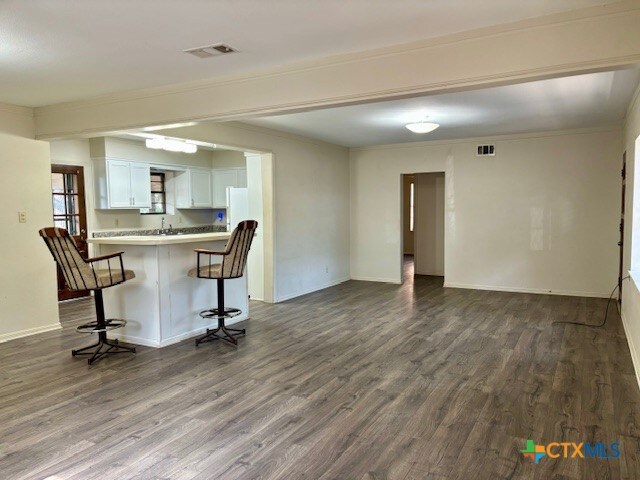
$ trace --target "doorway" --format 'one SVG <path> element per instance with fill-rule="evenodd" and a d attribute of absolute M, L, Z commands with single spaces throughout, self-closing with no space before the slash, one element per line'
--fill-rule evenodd
<path fill-rule="evenodd" d="M 626 186 L 626 151 L 623 152 L 621 176 L 621 212 L 619 228 L 619 233 L 620 233 L 618 245 L 619 249 L 619 261 L 618 284 L 618 304 L 621 305 L 622 301 L 622 294 L 624 271 L 624 245 L 625 223 L 625 208 Z"/>
<path fill-rule="evenodd" d="M 264 226 L 263 187 L 263 164 L 266 160 L 259 154 L 245 153 L 247 172 L 248 210 L 248 218 L 258 221 L 259 228 L 256 230 L 252 244 L 248 254 L 247 267 L 247 274 L 248 290 L 250 298 L 254 300 L 265 301 L 265 278 L 264 255 L 264 237 L 263 230 Z"/>
<path fill-rule="evenodd" d="M 411 278 L 414 274 L 414 213 L 415 187 L 413 174 L 404 174 L 402 177 L 402 195 L 403 235 L 402 239 L 403 251 L 403 262 L 402 266 L 403 278 Z"/>
<path fill-rule="evenodd" d="M 88 257 L 88 246 L 86 241 L 87 225 L 84 185 L 84 168 L 80 166 L 58 165 L 51 165 L 51 189 L 53 212 L 53 223 L 55 227 L 66 229 L 73 238 L 80 252 L 84 257 Z M 58 301 L 90 296 L 90 291 L 72 291 L 67 286 L 59 266 L 57 273 L 58 295 Z"/>
<path fill-rule="evenodd" d="M 444 276 L 445 229 L 445 175 L 443 171 L 433 173 L 420 173 L 406 174 L 402 176 L 403 248 L 402 265 L 403 277 L 410 278 L 415 275 Z"/>

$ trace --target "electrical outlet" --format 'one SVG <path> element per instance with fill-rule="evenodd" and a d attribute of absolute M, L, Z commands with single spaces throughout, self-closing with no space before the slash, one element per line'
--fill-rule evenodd
<path fill-rule="evenodd" d="M 18 212 L 18 215 L 19 223 L 26 223 L 27 221 L 27 216 L 26 212 Z"/>
<path fill-rule="evenodd" d="M 117 217 L 114 222 L 115 223 L 115 227 L 118 227 L 119 225 L 119 220 Z"/>

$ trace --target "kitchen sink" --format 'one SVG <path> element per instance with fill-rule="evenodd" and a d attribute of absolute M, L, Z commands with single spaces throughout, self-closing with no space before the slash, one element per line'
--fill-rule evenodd
<path fill-rule="evenodd" d="M 168 236 L 183 235 L 186 233 L 184 232 L 172 231 L 162 232 L 158 231 L 158 232 L 153 234 L 153 235 L 158 236 Z"/>

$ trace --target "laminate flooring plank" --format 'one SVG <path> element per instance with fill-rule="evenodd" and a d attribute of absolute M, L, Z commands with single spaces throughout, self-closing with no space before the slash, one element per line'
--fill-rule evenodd
<path fill-rule="evenodd" d="M 640 391 L 616 305 L 610 307 L 607 325 L 602 329 L 556 324 L 557 320 L 600 323 L 607 300 L 443 288 L 441 277 L 411 276 L 408 268 L 404 285 L 351 281 L 275 305 L 251 301 L 251 319 L 241 324 L 249 331 L 236 348 L 217 341 L 195 348 L 191 339 L 162 349 L 139 347 L 137 355 L 105 358 L 90 368 L 69 351 L 89 343 L 92 339 L 75 333 L 74 327 L 95 317 L 91 298 L 60 304 L 63 329 L 0 344 L 0 478 L 8 480 L 79 479 L 198 480 L 282 480 L 553 479 L 640 479 Z M 620 441 L 621 459 L 557 460 L 545 458 L 536 466 L 519 453 L 528 438 L 540 443 L 555 441 Z"/>

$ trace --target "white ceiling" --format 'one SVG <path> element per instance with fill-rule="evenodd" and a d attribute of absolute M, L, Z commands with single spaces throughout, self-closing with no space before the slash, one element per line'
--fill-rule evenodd
<path fill-rule="evenodd" d="M 640 79 L 640 69 L 631 69 L 574 76 L 485 89 L 334 108 L 301 113 L 243 120 L 248 123 L 323 140 L 334 144 L 353 147 L 428 140 L 448 139 L 592 127 L 620 124 Z M 405 124 L 422 120 L 428 114 L 428 121 L 441 124 L 440 128 L 428 134 L 415 134 L 404 128 Z"/>
<path fill-rule="evenodd" d="M 29 106 L 40 106 L 116 92 L 249 72 L 338 54 L 368 50 L 573 9 L 611 3 L 616 0 L 530 0 L 518 2 L 511 0 L 310 0 L 0 0 L 0 102 Z M 181 50 L 215 43 L 226 43 L 239 50 L 237 54 L 201 60 L 185 54 Z"/>

